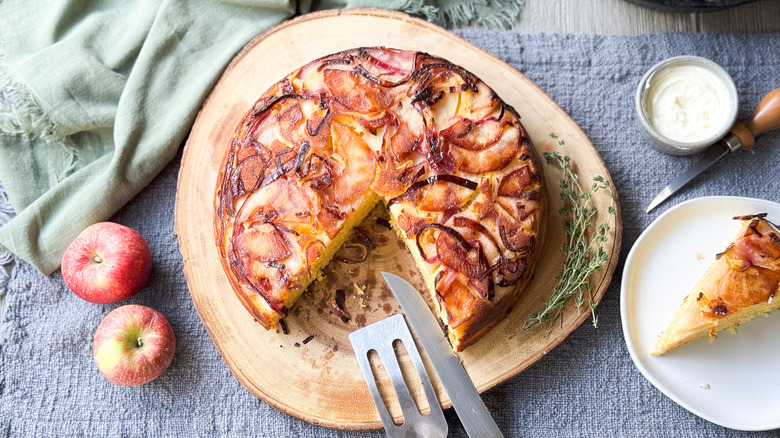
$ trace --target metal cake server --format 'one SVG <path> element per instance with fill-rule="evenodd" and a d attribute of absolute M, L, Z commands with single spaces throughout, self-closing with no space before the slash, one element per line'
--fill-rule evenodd
<path fill-rule="evenodd" d="M 690 181 L 724 156 L 738 150 L 746 150 L 752 148 L 756 137 L 764 133 L 780 128 L 780 88 L 771 91 L 761 100 L 752 114 L 745 122 L 735 122 L 730 131 L 725 137 L 706 149 L 704 156 L 663 189 L 646 208 L 647 214 L 670 197 Z"/>
<path fill-rule="evenodd" d="M 420 294 L 414 287 L 401 277 L 382 271 L 382 275 L 400 304 L 410 324 L 432 364 L 465 430 L 470 437 L 488 438 L 493 437 L 504 437 L 490 414 L 466 371 L 444 335 L 436 319 Z"/>
<path fill-rule="evenodd" d="M 448 425 L 432 385 L 408 327 L 402 314 L 394 315 L 352 332 L 349 337 L 367 384 L 388 437 L 395 438 L 419 437 L 434 438 L 446 438 L 448 431 Z M 419 376 L 430 410 L 426 416 L 421 414 L 410 392 L 399 364 L 394 343 L 397 339 L 403 344 Z M 403 424 L 395 424 L 377 386 L 377 381 L 371 366 L 368 355 L 370 351 L 375 351 L 390 379 L 403 415 Z"/>

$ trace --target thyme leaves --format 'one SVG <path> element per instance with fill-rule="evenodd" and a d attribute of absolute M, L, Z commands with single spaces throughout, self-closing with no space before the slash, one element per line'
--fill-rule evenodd
<path fill-rule="evenodd" d="M 597 328 L 598 320 L 595 309 L 598 304 L 589 278 L 610 258 L 604 247 L 608 240 L 609 224 L 605 222 L 596 224 L 598 210 L 593 201 L 595 194 L 606 193 L 609 198 L 608 214 L 612 215 L 616 214 L 615 201 L 615 193 L 607 180 L 601 175 L 595 176 L 589 188 L 584 189 L 569 157 L 556 151 L 543 153 L 546 160 L 560 169 L 562 176 L 559 187 L 563 206 L 558 212 L 566 218 L 564 229 L 567 239 L 561 249 L 565 256 L 563 268 L 556 281 L 552 296 L 546 301 L 542 310 L 529 316 L 523 325 L 521 330 L 531 330 L 561 317 L 571 298 L 578 309 L 587 303 L 591 313 L 593 325 Z M 565 143 L 554 134 L 550 134 L 562 147 Z"/>

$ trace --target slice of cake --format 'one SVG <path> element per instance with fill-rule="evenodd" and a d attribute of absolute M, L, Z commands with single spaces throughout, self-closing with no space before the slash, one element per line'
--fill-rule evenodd
<path fill-rule="evenodd" d="M 654 355 L 661 355 L 681 345 L 703 337 L 714 339 L 719 331 L 732 329 L 757 315 L 765 314 L 780 306 L 780 301 L 777 297 L 780 285 L 780 233 L 777 226 L 765 219 L 766 214 L 735 217 L 743 222 L 735 238 L 722 253 L 718 254 L 714 262 L 685 299 L 668 326 L 650 352 Z"/>
<path fill-rule="evenodd" d="M 454 349 L 461 351 L 507 315 L 531 279 L 543 239 L 546 209 L 541 168 L 517 113 L 474 75 L 448 61 L 422 53 L 382 48 L 362 48 L 329 55 L 301 67 L 270 88 L 246 114 L 227 146 L 218 179 L 216 197 L 215 234 L 224 269 L 240 301 L 265 328 L 272 328 L 285 315 L 358 224 L 378 202 L 385 202 L 396 230 L 413 255 L 433 297 Z"/>

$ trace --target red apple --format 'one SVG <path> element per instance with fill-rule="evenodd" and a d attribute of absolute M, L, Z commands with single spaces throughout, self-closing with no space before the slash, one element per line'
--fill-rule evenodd
<path fill-rule="evenodd" d="M 111 311 L 98 326 L 93 340 L 93 356 L 100 372 L 111 382 L 125 386 L 135 386 L 147 383 L 158 377 L 170 364 L 173 358 L 175 349 L 175 335 L 170 325 L 164 316 L 154 309 L 140 305 L 125 305 Z"/>
<path fill-rule="evenodd" d="M 136 231 L 120 224 L 108 222 L 100 222 L 86 228 L 69 246 L 64 253 L 61 264 L 62 274 L 67 285 L 75 294 L 87 301 L 101 304 L 114 302 L 128 298 L 139 292 L 149 279 L 152 264 L 149 246 L 142 236 Z"/>

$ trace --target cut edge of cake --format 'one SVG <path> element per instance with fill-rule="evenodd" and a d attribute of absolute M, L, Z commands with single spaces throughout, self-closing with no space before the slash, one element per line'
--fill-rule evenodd
<path fill-rule="evenodd" d="M 752 319 L 757 316 L 762 315 L 766 316 L 772 311 L 780 307 L 780 299 L 772 299 L 748 307 L 739 312 L 718 319 L 710 318 L 701 314 L 697 307 L 697 298 L 701 292 L 701 285 L 707 281 L 720 270 L 724 268 L 728 269 L 725 261 L 717 260 L 708 270 L 679 307 L 668 326 L 651 349 L 650 354 L 660 356 L 680 346 L 702 338 L 708 337 L 710 342 L 714 341 L 719 333 L 725 331 L 735 332 L 737 326 Z"/>

